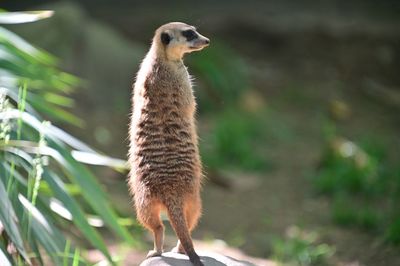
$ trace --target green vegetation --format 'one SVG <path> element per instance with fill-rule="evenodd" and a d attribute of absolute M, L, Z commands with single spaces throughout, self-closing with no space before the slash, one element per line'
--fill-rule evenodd
<path fill-rule="evenodd" d="M 103 189 L 85 163 L 110 166 L 118 170 L 125 167 L 124 161 L 107 157 L 97 152 L 51 123 L 47 119 L 81 126 L 83 122 L 65 109 L 73 107 L 73 100 L 68 96 L 80 82 L 77 78 L 59 70 L 57 60 L 45 52 L 37 49 L 8 30 L 0 27 L 0 205 L 0 260 L 3 265 L 19 265 L 29 263 L 48 264 L 50 259 L 55 265 L 78 265 L 86 262 L 81 249 L 72 245 L 67 232 L 78 232 L 93 246 L 102 252 L 109 261 L 114 264 L 103 238 L 95 227 L 107 226 L 117 237 L 131 244 L 135 242 L 127 229 L 120 224 L 120 219 L 111 205 Z M 0 22 L 11 23 L 25 16 L 27 22 L 45 17 L 40 12 L 23 16 L 15 16 L 11 13 L 0 13 Z"/>
<path fill-rule="evenodd" d="M 361 228 L 369 231 L 373 231 L 377 229 L 381 219 L 378 212 L 374 211 L 370 206 L 355 208 L 347 203 L 353 200 L 352 198 L 343 196 L 336 196 L 335 200 L 333 204 L 332 213 L 332 217 L 335 223 L 344 226 L 350 226 L 355 225 L 359 228 Z"/>
<path fill-rule="evenodd" d="M 267 115 L 261 99 L 257 99 L 251 94 L 247 63 L 233 50 L 217 41 L 210 47 L 201 52 L 188 57 L 188 65 L 194 76 L 198 77 L 199 84 L 196 83 L 200 114 L 208 115 L 210 130 L 208 135 L 202 136 L 201 147 L 202 158 L 207 168 L 211 169 L 232 168 L 244 170 L 257 171 L 268 169 L 270 165 L 261 151 L 257 150 L 264 138 L 266 131 Z"/>
<path fill-rule="evenodd" d="M 218 114 L 213 123 L 212 134 L 203 142 L 208 146 L 201 146 L 202 150 L 202 158 L 208 168 L 217 169 L 221 167 L 235 167 L 244 170 L 265 170 L 269 166 L 264 155 L 256 150 L 257 144 L 256 140 L 261 142 L 264 128 L 262 124 L 263 122 L 257 115 L 238 110 L 229 110 L 222 113 Z"/>
<path fill-rule="evenodd" d="M 197 87 L 196 93 L 198 100 L 200 112 L 205 113 L 228 107 L 238 102 L 239 97 L 243 95 L 243 92 L 249 88 L 249 84 L 248 67 L 244 60 L 236 52 L 226 45 L 217 41 L 212 45 L 200 53 L 196 53 L 190 56 L 187 60 L 191 73 L 198 78 L 199 83 Z"/>
<path fill-rule="evenodd" d="M 399 191 L 400 185 L 400 171 L 391 163 L 389 158 L 386 154 L 385 146 L 381 144 L 373 138 L 367 138 L 356 143 L 338 136 L 334 124 L 329 125 L 326 149 L 323 155 L 321 164 L 314 179 L 314 185 L 319 192 L 330 196 L 333 200 L 332 215 L 334 222 L 343 226 L 352 226 L 376 233 L 380 235 L 391 243 L 400 244 L 400 236 L 399 223 L 400 215 L 398 207 L 400 203 Z"/>
<path fill-rule="evenodd" d="M 335 252 L 334 248 L 326 244 L 319 244 L 317 241 L 318 235 L 314 232 L 307 232 L 295 226 L 288 229 L 286 239 L 276 238 L 272 242 L 272 257 L 277 261 L 285 263 L 285 265 L 299 265 L 303 266 L 316 265 L 324 265 L 329 257 Z"/>

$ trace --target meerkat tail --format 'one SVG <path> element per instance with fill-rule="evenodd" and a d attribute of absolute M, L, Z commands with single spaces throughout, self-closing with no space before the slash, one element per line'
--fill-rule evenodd
<path fill-rule="evenodd" d="M 179 240 L 189 258 L 193 265 L 198 266 L 203 266 L 203 264 L 200 260 L 200 258 L 197 254 L 194 249 L 193 243 L 185 219 L 183 208 L 180 206 L 169 204 L 165 207 L 167 207 L 167 211 L 168 215 L 171 225 L 176 233 Z"/>

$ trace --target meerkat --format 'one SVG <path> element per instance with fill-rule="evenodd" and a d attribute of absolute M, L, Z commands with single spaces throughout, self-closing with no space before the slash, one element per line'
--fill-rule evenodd
<path fill-rule="evenodd" d="M 134 85 L 133 106 L 130 128 L 130 144 L 129 159 L 131 166 L 129 184 L 134 200 L 137 218 L 141 224 L 152 232 L 154 237 L 154 250 L 149 251 L 148 257 L 159 256 L 163 253 L 164 226 L 160 217 L 160 212 L 166 211 L 170 222 L 179 240 L 177 245 L 172 251 L 187 254 L 193 265 L 203 265 L 194 249 L 191 234 L 196 225 L 201 214 L 201 203 L 200 194 L 202 174 L 202 169 L 198 147 L 198 137 L 196 132 L 195 117 L 196 104 L 192 88 L 191 78 L 183 62 L 183 56 L 194 51 L 199 51 L 210 44 L 209 39 L 198 33 L 195 27 L 179 22 L 174 22 L 163 25 L 156 30 L 151 47 L 142 63 Z"/>

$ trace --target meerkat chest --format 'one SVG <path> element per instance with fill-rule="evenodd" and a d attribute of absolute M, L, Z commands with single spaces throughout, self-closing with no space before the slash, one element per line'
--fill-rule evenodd
<path fill-rule="evenodd" d="M 156 62 L 147 74 L 139 75 L 140 78 L 142 76 L 147 77 L 143 80 L 138 80 L 138 81 L 135 87 L 134 106 L 134 117 L 139 118 L 144 118 L 149 119 L 149 115 L 159 122 L 156 123 L 163 123 L 165 119 L 170 119 L 170 114 L 171 112 L 176 119 L 182 119 L 185 121 L 192 120 L 194 116 L 196 105 L 189 74 L 186 68 L 183 64 L 179 65 L 172 65 Z"/>
<path fill-rule="evenodd" d="M 173 96 L 178 96 L 176 100 L 181 102 L 182 105 L 187 107 L 195 104 L 194 101 L 194 97 L 190 76 L 186 68 L 186 67 L 183 66 L 174 70 L 175 74 L 175 81 L 176 83 L 174 87 L 176 91 L 175 95 Z"/>
<path fill-rule="evenodd" d="M 195 109 L 195 100 L 191 82 L 189 74 L 186 68 L 182 65 L 178 67 L 175 66 L 165 69 L 165 73 L 163 73 L 159 76 L 161 84 L 160 89 L 162 95 L 166 97 L 166 99 L 162 99 L 161 103 L 172 105 L 184 116 L 189 117 L 193 116 Z"/>

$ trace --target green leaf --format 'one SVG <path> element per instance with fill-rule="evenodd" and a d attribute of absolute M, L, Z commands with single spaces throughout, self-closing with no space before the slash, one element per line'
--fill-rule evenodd
<path fill-rule="evenodd" d="M 90 242 L 105 255 L 110 262 L 113 263 L 110 254 L 109 254 L 106 246 L 101 237 L 95 229 L 89 225 L 86 218 L 84 213 L 77 202 L 69 195 L 62 180 L 53 172 L 45 172 L 43 175 L 44 180 L 48 183 L 54 193 L 56 198 L 61 201 L 66 209 L 71 213 L 73 221 L 77 227 Z"/>
<path fill-rule="evenodd" d="M 12 54 L 16 56 L 23 56 L 27 58 L 37 59 L 31 62 L 35 63 L 39 63 L 38 62 L 46 64 L 54 65 L 56 63 L 56 59 L 52 56 L 36 48 L 14 33 L 0 26 L 0 43 L 7 46 L 10 50 L 11 48 L 13 52 Z"/>
<path fill-rule="evenodd" d="M 68 150 L 61 144 L 49 139 L 49 147 L 33 147 L 32 142 L 22 141 L 9 141 L 8 143 L 11 145 L 17 146 L 24 149 L 29 152 L 42 154 L 50 156 L 58 162 L 66 171 L 66 175 L 75 183 L 79 185 L 82 191 L 86 191 L 83 195 L 87 201 L 93 208 L 103 219 L 108 226 L 112 229 L 122 238 L 130 243 L 134 243 L 133 239 L 125 228 L 119 225 L 117 216 L 111 207 L 107 198 L 100 185 L 90 171 L 85 167 L 74 159 Z"/>
<path fill-rule="evenodd" d="M 55 143 L 49 142 L 49 146 L 59 151 L 61 156 L 59 156 L 58 162 L 67 170 L 66 173 L 73 182 L 79 184 L 83 192 L 84 190 L 83 196 L 92 207 L 102 218 L 108 226 L 122 238 L 133 245 L 134 241 L 127 230 L 127 229 L 119 225 L 118 218 L 110 204 L 103 190 L 91 172 L 84 166 L 76 161 L 69 152 L 62 149 L 62 147 Z"/>
<path fill-rule="evenodd" d="M 3 225 L 5 230 L 15 246 L 19 252 L 24 258 L 28 262 L 30 263 L 27 253 L 24 247 L 22 238 L 19 229 L 17 225 L 17 218 L 13 207 L 7 195 L 7 192 L 4 186 L 3 182 L 0 182 L 0 220 Z"/>
<path fill-rule="evenodd" d="M 72 107 L 74 106 L 74 102 L 73 99 L 69 98 L 70 97 L 63 96 L 59 94 L 48 92 L 49 93 L 44 93 L 44 95 L 43 95 L 45 100 L 51 103 L 56 104 L 60 106 L 67 107 Z"/>
<path fill-rule="evenodd" d="M 28 161 L 32 161 L 31 157 L 25 153 L 39 154 L 49 156 L 58 156 L 58 151 L 49 147 L 42 147 L 35 142 L 20 140 L 8 140 L 7 143 L 0 141 L 0 150 L 5 150 L 11 152 Z M 118 169 L 128 169 L 127 161 L 123 160 L 114 158 L 96 153 L 90 152 L 85 152 L 73 150 L 71 152 L 72 157 L 77 161 L 82 163 L 94 165 L 101 165 L 111 167 Z"/>
<path fill-rule="evenodd" d="M 73 259 L 73 263 L 72 266 L 79 266 L 80 254 L 80 253 L 79 249 L 76 249 L 74 253 Z"/>
<path fill-rule="evenodd" d="M 53 104 L 46 103 L 46 104 L 43 103 L 43 99 L 37 101 L 33 101 L 34 97 L 31 97 L 31 105 L 39 111 L 45 113 L 51 118 L 60 121 L 64 121 L 81 128 L 85 125 L 84 124 L 83 120 L 82 120 L 76 116 Z"/>
<path fill-rule="evenodd" d="M 3 86 L 0 90 L 0 95 L 3 93 L 12 99 L 13 101 L 18 102 L 18 88 L 15 86 L 7 84 L 9 85 L 6 85 L 2 84 L 4 87 Z M 27 112 L 38 118 L 40 118 L 40 115 L 35 111 L 31 105 L 27 102 L 25 108 Z M 0 75 L 2 74 L 0 70 Z"/>
<path fill-rule="evenodd" d="M 40 265 L 44 265 L 44 264 L 38 245 L 36 239 L 29 238 L 31 239 L 27 240 L 29 241 L 29 245 L 35 255 L 35 259 L 39 261 Z"/>
<path fill-rule="evenodd" d="M 104 241 L 98 231 L 91 226 L 95 220 L 84 213 L 81 206 L 88 204 L 102 222 L 131 244 L 133 240 L 126 228 L 119 223 L 119 219 L 105 193 L 93 174 L 80 162 L 124 168 L 125 161 L 101 155 L 84 143 L 59 128 L 43 122 L 41 116 L 55 120 L 59 119 L 66 122 L 82 125 L 83 121 L 73 115 L 64 107 L 73 107 L 73 100 L 67 96 L 75 87 L 84 85 L 81 80 L 58 69 L 58 60 L 46 52 L 34 47 L 18 36 L 0 26 L 0 93 L 11 99 L 4 109 L 0 110 L 0 122 L 7 124 L 7 141 L 0 141 L 0 183 L 8 183 L 12 186 L 8 195 L 0 190 L 0 218 L 11 211 L 4 207 L 15 208 L 13 217 L 4 228 L 12 234 L 15 226 L 19 235 L 20 247 L 29 247 L 30 256 L 36 258 L 43 264 L 41 253 L 47 258 L 51 257 L 56 266 L 64 262 L 80 265 L 86 263 L 81 256 L 82 250 L 66 247 L 66 239 L 58 229 L 61 219 L 54 220 L 51 204 L 52 200 L 58 200 L 59 204 L 70 217 L 83 236 L 111 260 Z M 43 182 L 40 184 L 37 205 L 27 201 L 31 184 L 27 177 L 36 173 L 38 164 L 48 166 L 43 169 Z M 21 12 L 17 13 L 0 13 L 0 22 L 12 23 L 32 21 L 51 14 Z M 21 264 L 22 257 L 12 258 L 0 244 L 1 251 L 12 264 L 16 263 Z M 68 191 L 68 187 L 73 187 L 76 193 L 83 196 L 86 202 L 77 202 Z M 60 177 L 49 169 L 54 169 L 62 173 L 73 182 L 65 185 Z M 29 91 L 21 97 L 20 90 L 24 85 Z M 57 162 L 47 165 L 47 155 Z M 16 109 L 25 106 L 23 113 Z M 23 263 L 29 262 L 25 254 Z M 66 255 L 69 259 L 61 259 Z M 42 145 L 47 142 L 49 146 Z M 0 261 L 0 265 L 6 264 Z"/>
<path fill-rule="evenodd" d="M 8 254 L 6 249 L 0 241 L 0 265 L 5 266 L 9 266 L 14 265 L 11 263 L 12 259 Z"/>
<path fill-rule="evenodd" d="M 54 11 L 48 10 L 43 10 L 41 11 L 17 12 L 4 12 L 0 13 L 0 24 L 17 24 L 31 22 L 51 17 L 54 13 Z"/>
<path fill-rule="evenodd" d="M 64 142 L 73 148 L 81 151 L 88 152 L 97 153 L 94 150 L 84 143 L 61 129 L 52 125 L 44 126 L 37 118 L 30 114 L 26 112 L 22 113 L 17 110 L 8 110 L 10 111 L 0 112 L 0 120 L 5 119 L 21 119 L 28 125 L 35 129 L 36 131 L 41 132 L 48 138 L 49 138 L 56 142 L 60 143 L 60 141 Z"/>
<path fill-rule="evenodd" d="M 61 261 L 59 255 L 63 253 L 63 249 L 65 245 L 65 239 L 57 230 L 39 210 L 27 199 L 23 195 L 19 194 L 18 198 L 25 210 L 30 216 L 30 228 L 37 241 L 41 244 L 48 254 L 49 254 L 56 265 L 61 265 Z"/>
<path fill-rule="evenodd" d="M 0 172 L 1 176 L 0 178 L 4 179 L 11 174 L 11 167 L 8 163 L 4 161 L 5 162 L 0 163 Z M 24 186 L 27 187 L 27 182 L 25 178 L 16 170 L 18 169 L 13 169 L 12 172 L 13 175 L 16 180 Z M 4 177 L 3 175 L 4 173 Z M 4 183 L 4 180 L 3 181 Z"/>
<path fill-rule="evenodd" d="M 114 158 L 107 156 L 101 155 L 97 153 L 84 152 L 80 151 L 72 151 L 71 153 L 74 159 L 78 161 L 86 164 L 97 165 L 102 165 L 111 167 L 119 169 L 128 169 L 127 161 L 123 160 Z"/>

